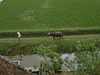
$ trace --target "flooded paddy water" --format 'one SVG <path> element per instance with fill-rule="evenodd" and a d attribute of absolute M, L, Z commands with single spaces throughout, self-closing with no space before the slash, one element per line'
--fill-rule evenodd
<path fill-rule="evenodd" d="M 33 67 L 33 65 L 38 65 L 39 67 L 40 63 L 40 62 L 42 58 L 36 54 L 33 54 L 29 55 L 23 55 L 11 56 L 7 56 L 5 57 L 12 61 L 15 61 L 20 60 L 20 64 L 21 66 L 26 68 L 31 67 Z M 69 60 L 74 60 L 75 56 L 73 55 L 76 53 L 70 53 L 72 54 L 64 53 L 66 54 L 62 54 L 61 57 L 62 59 L 66 59 L 64 58 L 69 57 Z M 62 70 L 66 71 L 69 70 L 65 65 L 65 61 L 64 64 L 62 66 Z M 75 64 L 75 67 L 77 67 L 77 64 Z"/>
<path fill-rule="evenodd" d="M 23 55 L 23 54 L 22 55 L 16 55 L 16 56 L 5 56 L 8 59 L 12 61 L 16 61 L 19 60 L 20 61 L 20 66 L 21 66 L 27 69 L 28 71 L 30 69 L 32 70 L 32 72 L 36 72 L 39 71 L 39 66 L 40 66 L 41 59 L 44 59 L 36 54 L 31 54 L 31 55 Z M 67 59 L 67 61 L 74 60 L 76 63 L 73 63 L 74 66 L 75 68 L 73 70 L 71 69 L 72 71 L 77 69 L 78 64 L 76 58 L 77 58 L 76 53 L 70 53 L 70 54 L 68 53 L 62 54 L 61 57 L 64 60 L 67 56 L 69 59 Z M 91 59 L 94 59 L 95 55 L 96 52 L 94 52 L 94 53 L 93 52 L 90 52 L 88 54 L 86 53 L 87 56 L 86 59 L 84 57 L 85 61 L 87 61 L 88 62 L 89 61 L 89 63 L 90 63 L 90 60 L 92 64 L 94 62 L 96 63 L 95 59 L 94 61 L 91 61 Z M 62 65 L 61 71 L 70 71 L 70 69 L 64 65 L 68 63 L 64 61 L 63 65 Z M 83 57 L 83 55 L 86 56 L 84 55 L 85 53 L 83 52 L 82 53 L 79 53 L 79 54 L 77 53 L 79 55 L 79 57 L 81 56 L 81 58 L 78 59 L 83 59 L 82 57 Z M 35 69 L 33 68 L 33 65 L 37 65 L 37 68 Z M 93 53 L 93 57 L 92 58 L 90 53 Z M 98 55 L 100 54 L 100 51 L 97 51 Z M 90 58 L 90 59 L 87 59 Z M 90 65 L 90 64 L 87 64 Z M 84 54 L 82 55 L 82 54 Z M 84 69 L 86 69 L 84 68 Z M 97 54 L 96 54 L 97 55 Z M 98 57 L 99 58 L 99 57 Z M 83 62 L 83 61 L 82 61 Z M 92 65 L 93 66 L 93 65 Z"/>

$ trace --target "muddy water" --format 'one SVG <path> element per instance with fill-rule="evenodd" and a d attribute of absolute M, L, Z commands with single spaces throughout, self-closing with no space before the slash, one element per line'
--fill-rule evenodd
<path fill-rule="evenodd" d="M 20 61 L 20 65 L 24 67 L 32 67 L 34 65 L 38 65 L 39 66 L 41 58 L 42 59 L 39 55 L 38 57 L 37 54 L 33 54 L 31 55 L 24 55 L 10 56 L 5 56 L 12 61 L 15 61 L 19 59 Z M 69 54 L 65 53 L 67 54 L 62 54 L 61 57 L 63 59 L 65 59 L 65 57 L 69 57 L 69 61 L 70 59 L 74 60 L 75 56 L 74 57 L 74 53 Z M 64 63 L 62 66 L 62 70 L 68 70 L 70 69 L 66 68 L 64 64 L 65 64 L 65 61 Z M 77 67 L 77 65 L 74 66 Z"/>

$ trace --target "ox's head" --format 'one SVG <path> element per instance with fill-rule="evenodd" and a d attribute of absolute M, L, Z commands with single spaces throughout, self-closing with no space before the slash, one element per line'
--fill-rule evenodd
<path fill-rule="evenodd" d="M 48 32 L 48 35 L 50 35 L 50 32 Z"/>

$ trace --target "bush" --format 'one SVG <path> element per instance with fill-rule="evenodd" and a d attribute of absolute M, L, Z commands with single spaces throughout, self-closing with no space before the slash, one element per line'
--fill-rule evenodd
<path fill-rule="evenodd" d="M 95 43 L 89 42 L 91 43 L 87 42 L 79 42 L 76 46 L 77 51 L 95 51 L 96 47 L 96 43 L 94 42 Z"/>
<path fill-rule="evenodd" d="M 100 59 L 99 61 L 100 57 L 100 54 L 99 56 L 100 53 L 99 54 L 100 49 L 100 48 L 96 47 L 96 46 L 95 42 L 96 44 L 95 40 L 94 42 L 78 42 L 78 44 L 76 46 L 77 52 L 75 54 L 75 59 L 73 60 L 68 60 L 68 57 L 66 57 L 65 61 L 67 62 L 66 67 L 70 69 L 71 70 L 75 70 L 77 73 L 77 75 L 82 75 L 80 74 L 84 75 L 88 75 L 86 74 L 91 75 L 99 75 L 100 73 L 99 71 L 100 67 Z M 77 64 L 77 68 L 76 70 L 74 64 Z"/>
<path fill-rule="evenodd" d="M 58 43 L 57 44 L 57 49 L 55 51 L 59 53 L 62 52 L 63 53 L 67 53 L 65 52 L 69 53 L 73 52 L 77 49 L 75 49 L 75 44 L 69 43 L 63 41 Z"/>
<path fill-rule="evenodd" d="M 47 35 L 49 31 L 50 32 L 57 32 L 61 31 L 63 34 L 64 35 L 73 35 L 86 34 L 96 34 L 100 33 L 100 29 L 83 29 L 85 30 L 82 29 L 70 30 L 71 29 L 67 30 L 59 30 L 61 29 L 57 30 L 56 29 L 54 30 L 29 30 L 31 31 L 27 30 L 26 31 L 24 30 L 20 31 L 19 29 L 19 31 L 22 35 L 23 37 L 28 36 L 49 36 Z M 17 35 L 18 30 L 16 31 L 8 31 L 0 32 L 0 37 L 16 37 Z"/>
<path fill-rule="evenodd" d="M 54 46 L 55 47 L 54 45 L 46 46 L 45 46 L 41 44 L 38 48 L 37 46 L 38 54 L 39 55 L 44 59 L 42 59 L 40 65 L 41 63 L 40 70 L 40 71 L 44 70 L 49 72 L 49 73 L 53 71 L 56 72 L 58 72 L 61 68 L 63 63 L 63 59 L 61 59 L 60 55 L 57 53 L 52 51 L 52 47 Z"/>

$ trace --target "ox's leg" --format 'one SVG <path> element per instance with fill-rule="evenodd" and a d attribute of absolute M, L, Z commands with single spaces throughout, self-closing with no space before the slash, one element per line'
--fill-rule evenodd
<path fill-rule="evenodd" d="M 60 35 L 58 40 L 62 38 L 61 37 Z"/>

